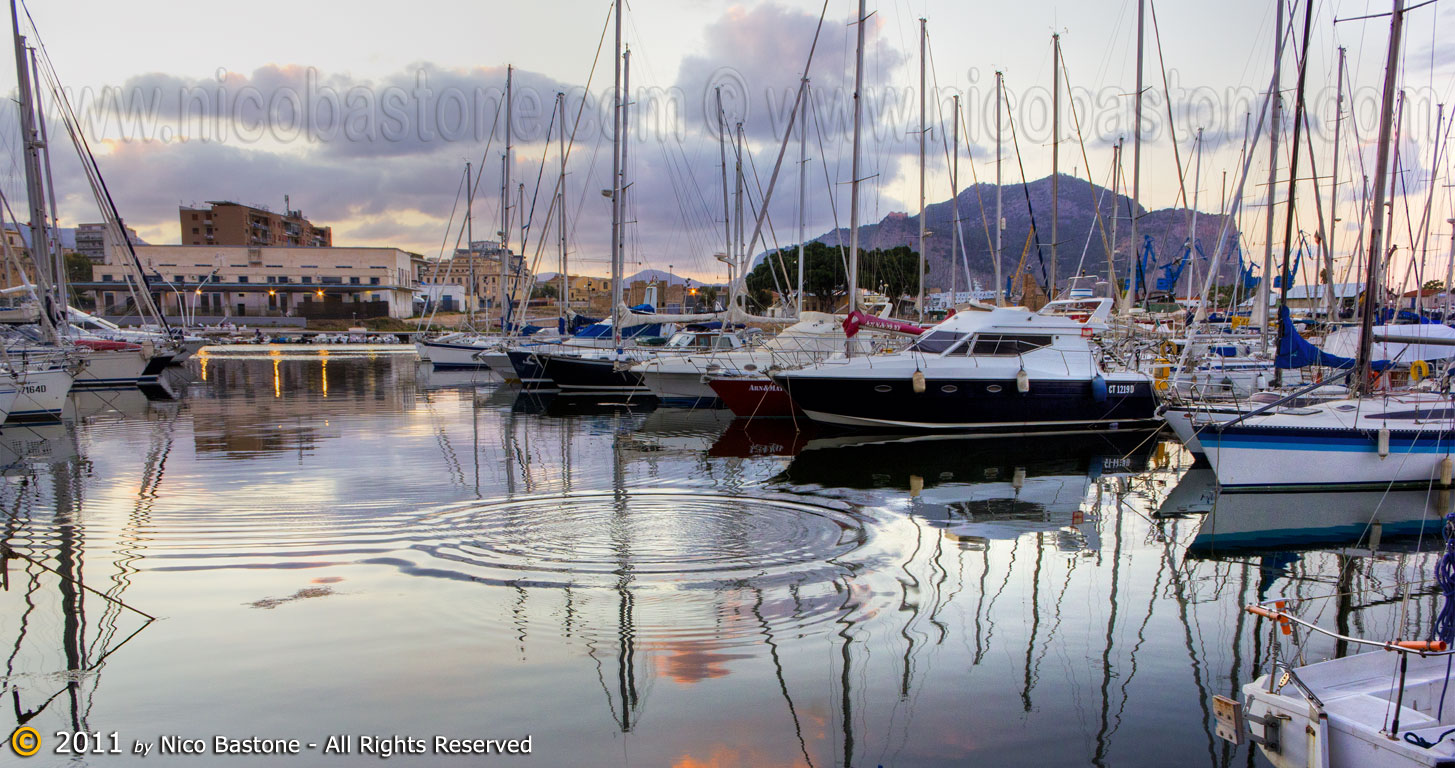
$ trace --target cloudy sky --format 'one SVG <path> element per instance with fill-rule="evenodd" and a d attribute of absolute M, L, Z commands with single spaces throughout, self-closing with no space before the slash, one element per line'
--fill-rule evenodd
<path fill-rule="evenodd" d="M 520 3 L 417 0 L 407 5 L 256 0 L 241 8 L 163 0 L 132 4 L 83 0 L 51 0 L 28 9 L 56 74 L 66 89 L 126 220 L 151 242 L 178 242 L 177 205 L 224 198 L 282 209 L 284 194 L 314 222 L 333 226 L 336 245 L 393 245 L 433 256 L 456 240 L 465 162 L 480 174 L 473 226 L 477 239 L 498 231 L 504 116 L 499 110 L 507 63 L 515 67 L 513 198 L 522 182 L 528 257 L 544 242 L 541 271 L 555 268 L 555 224 L 544 232 L 559 163 L 554 99 L 564 92 L 569 150 L 566 210 L 574 271 L 606 273 L 610 152 L 612 62 L 608 0 Z M 722 86 L 729 129 L 741 121 L 753 200 L 766 187 L 816 29 L 808 142 L 807 231 L 812 236 L 847 221 L 855 3 L 847 0 L 820 2 L 723 3 L 706 0 L 640 0 L 627 6 L 624 37 L 631 50 L 632 119 L 628 144 L 630 269 L 651 265 L 707 279 L 723 277 L 712 253 L 725 249 L 715 94 Z M 869 2 L 862 206 L 864 222 L 918 207 L 919 18 L 927 19 L 931 57 L 927 196 L 932 203 L 950 197 L 947 150 L 951 95 L 962 95 L 961 184 L 994 178 L 994 72 L 1003 70 L 1016 143 L 1006 123 L 1005 180 L 1043 177 L 1051 171 L 1052 34 L 1058 32 L 1076 113 L 1062 105 L 1061 171 L 1107 183 L 1115 140 L 1131 136 L 1137 1 L 980 3 L 960 0 Z M 1146 32 L 1147 136 L 1142 159 L 1143 201 L 1150 209 L 1179 205 L 1178 157 L 1203 210 L 1217 210 L 1236 183 L 1244 132 L 1272 73 L 1275 4 L 1266 0 L 1163 3 Z M 1310 125 L 1321 184 L 1331 173 L 1336 48 L 1347 46 L 1350 103 L 1339 164 L 1342 251 L 1353 246 L 1362 173 L 1370 172 L 1388 20 L 1340 21 L 1389 9 L 1382 0 L 1324 0 L 1315 3 L 1308 68 Z M 1452 96 L 1455 45 L 1436 45 L 1445 28 L 1455 29 L 1455 7 L 1429 6 L 1411 13 L 1400 81 L 1407 90 L 1402 149 L 1411 225 L 1395 231 L 1420 231 L 1438 108 Z M 52 131 L 62 225 L 97 218 L 59 124 Z M 793 140 L 771 207 L 766 244 L 797 242 L 797 140 Z M 24 209 L 13 114 L 0 115 L 0 140 L 8 157 L 3 189 L 16 210 Z M 1245 232 L 1260 233 L 1268 148 L 1259 144 L 1246 194 Z M 1452 212 L 1442 158 L 1427 242 L 1443 251 Z M 1201 183 L 1194 186 L 1193 133 L 1204 128 Z M 1312 187 L 1305 186 L 1299 204 L 1301 226 L 1313 228 Z M 1290 127 L 1295 58 L 1291 49 L 1283 61 Z M 0 76 L 14 84 L 13 62 L 7 57 Z M 521 214 L 514 213 L 511 240 L 519 244 Z"/>

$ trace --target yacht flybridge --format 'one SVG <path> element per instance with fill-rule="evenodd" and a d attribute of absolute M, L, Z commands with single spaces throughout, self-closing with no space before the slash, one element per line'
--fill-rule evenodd
<path fill-rule="evenodd" d="M 963 430 L 1006 433 L 1105 430 L 1150 427 L 1156 425 L 1154 383 L 1148 374 L 1130 370 L 1109 370 L 1096 337 L 1106 330 L 1112 299 L 1078 299 L 1052 302 L 1036 313 L 1020 307 L 957 314 L 926 332 L 902 353 L 853 357 L 841 356 L 797 369 L 771 372 L 770 377 L 787 391 L 797 405 L 814 421 L 848 427 L 941 430 Z"/>

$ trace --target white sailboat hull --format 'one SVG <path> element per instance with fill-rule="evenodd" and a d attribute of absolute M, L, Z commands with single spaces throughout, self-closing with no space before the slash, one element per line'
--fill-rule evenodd
<path fill-rule="evenodd" d="M 1375 651 L 1300 667 L 1295 672 L 1323 701 L 1326 717 L 1318 718 L 1316 709 L 1293 684 L 1270 693 L 1266 675 L 1242 687 L 1248 716 L 1277 721 L 1277 751 L 1259 747 L 1265 757 L 1277 768 L 1405 768 L 1446 766 L 1455 761 L 1455 744 L 1448 738 L 1427 750 L 1404 741 L 1403 735 L 1411 732 L 1432 742 L 1451 727 L 1448 705 L 1443 725 L 1434 716 L 1445 683 L 1446 659 L 1411 655 L 1403 700 L 1397 709 L 1393 700 L 1398 689 L 1390 683 L 1398 662 L 1388 653 Z M 1250 721 L 1249 731 L 1266 738 L 1269 729 Z M 1381 732 L 1393 726 L 1398 713 L 1398 731 L 1394 739 Z"/>
<path fill-rule="evenodd" d="M 7 416 L 7 421 L 42 420 L 52 420 L 59 419 L 74 380 L 72 374 L 63 368 L 20 371 L 15 377 L 16 398 Z"/>
<path fill-rule="evenodd" d="M 1229 490 L 1382 488 L 1437 483 L 1442 475 L 1441 465 L 1455 453 L 1455 430 L 1446 399 L 1438 395 L 1408 395 L 1396 397 L 1333 401 L 1315 406 L 1248 418 L 1239 423 L 1203 429 L 1197 437 L 1223 488 Z"/>
<path fill-rule="evenodd" d="M 126 388 L 157 382 L 158 372 L 149 369 L 162 367 L 154 364 L 151 356 L 144 348 L 133 350 L 91 350 L 86 355 L 81 368 L 76 375 L 73 388 L 77 390 Z"/>
<path fill-rule="evenodd" d="M 437 368 L 488 368 L 487 364 L 476 357 L 476 354 L 489 349 L 488 345 L 462 342 L 418 341 L 414 344 L 421 359 L 429 361 Z"/>

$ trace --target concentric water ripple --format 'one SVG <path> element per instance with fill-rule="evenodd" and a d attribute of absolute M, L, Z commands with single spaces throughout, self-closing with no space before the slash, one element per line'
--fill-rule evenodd
<path fill-rule="evenodd" d="M 800 572 L 844 558 L 866 543 L 866 527 L 844 506 L 828 506 L 784 498 L 656 491 L 631 491 L 528 497 L 491 503 L 454 505 L 427 513 L 419 522 L 427 528 L 429 541 L 419 541 L 412 547 L 466 568 L 489 570 L 496 579 L 544 584 L 609 587 L 625 585 L 684 584 L 763 578 Z"/>

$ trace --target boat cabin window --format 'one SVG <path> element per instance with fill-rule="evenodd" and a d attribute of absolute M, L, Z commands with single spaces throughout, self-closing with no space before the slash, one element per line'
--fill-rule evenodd
<path fill-rule="evenodd" d="M 912 351 L 928 354 L 939 354 L 951 348 L 956 342 L 965 337 L 965 334 L 949 331 L 932 331 L 919 337 L 908 349 Z"/>
<path fill-rule="evenodd" d="M 714 335 L 710 334 L 679 332 L 670 339 L 666 346 L 671 348 L 694 349 L 712 348 Z"/>
<path fill-rule="evenodd" d="M 962 346 L 957 353 L 982 356 L 1017 356 L 1051 345 L 1054 337 L 1046 335 L 978 334 L 972 341 Z"/>

